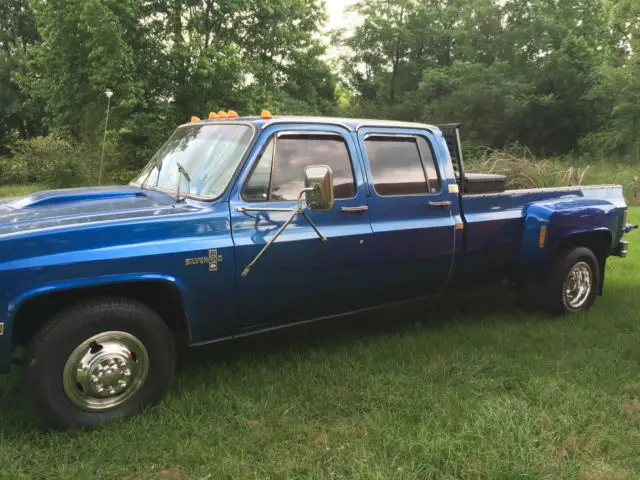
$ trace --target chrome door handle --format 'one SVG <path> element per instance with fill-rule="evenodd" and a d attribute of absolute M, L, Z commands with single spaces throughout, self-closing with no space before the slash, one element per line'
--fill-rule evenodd
<path fill-rule="evenodd" d="M 341 207 L 341 211 L 346 212 L 355 213 L 359 213 L 368 211 L 368 206 L 364 205 L 360 206 L 350 207 Z"/>
<path fill-rule="evenodd" d="M 449 201 L 429 201 L 428 203 L 430 207 L 439 208 L 450 208 L 453 202 Z"/>

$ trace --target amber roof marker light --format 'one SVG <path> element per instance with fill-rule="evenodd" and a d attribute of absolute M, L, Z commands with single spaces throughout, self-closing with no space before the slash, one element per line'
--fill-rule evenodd
<path fill-rule="evenodd" d="M 196 116 L 192 116 L 190 121 L 193 123 L 195 122 L 199 122 L 201 120 L 200 118 Z"/>
<path fill-rule="evenodd" d="M 261 111 L 261 115 L 260 115 L 262 119 L 272 119 L 272 113 L 268 110 L 264 109 Z"/>
<path fill-rule="evenodd" d="M 239 116 L 239 115 L 236 111 L 232 110 L 228 110 L 228 118 L 238 118 Z"/>
<path fill-rule="evenodd" d="M 214 112 L 210 112 L 209 115 L 209 119 L 212 120 L 218 119 L 218 115 Z"/>

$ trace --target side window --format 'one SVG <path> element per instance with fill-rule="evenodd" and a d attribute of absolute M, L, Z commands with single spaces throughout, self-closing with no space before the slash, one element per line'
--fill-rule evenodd
<path fill-rule="evenodd" d="M 422 194 L 429 193 L 424 169 L 420 157 L 416 137 L 374 136 L 366 137 L 365 147 L 373 178 L 374 187 L 377 193 L 384 196 L 399 195 Z"/>
<path fill-rule="evenodd" d="M 336 199 L 355 197 L 356 188 L 351 161 L 347 145 L 343 138 L 339 135 L 285 134 L 276 138 L 272 138 L 260 158 L 254 170 L 243 188 L 242 195 L 246 201 L 274 201 L 297 200 L 299 194 L 304 187 L 304 170 L 307 166 L 320 164 L 327 165 L 332 169 L 334 180 L 334 195 Z"/>
<path fill-rule="evenodd" d="M 433 150 L 430 143 L 426 138 L 419 136 L 418 139 L 418 144 L 421 156 L 424 166 L 427 178 L 429 193 L 435 194 L 440 192 L 441 186 L 439 177 L 435 161 L 433 154 Z"/>
<path fill-rule="evenodd" d="M 245 184 L 242 193 L 244 198 L 251 201 L 266 201 L 268 198 L 269 188 L 271 181 L 271 171 L 274 149 L 274 140 L 271 139 L 261 155 L 253 172 Z"/>

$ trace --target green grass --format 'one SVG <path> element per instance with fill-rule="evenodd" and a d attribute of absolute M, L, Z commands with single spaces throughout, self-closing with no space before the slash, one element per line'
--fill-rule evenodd
<path fill-rule="evenodd" d="M 13 197 L 17 197 L 29 194 L 38 191 L 46 189 L 46 187 L 42 185 L 36 184 L 29 184 L 27 185 L 0 185 L 0 199 L 7 197 L 9 198 Z"/>
<path fill-rule="evenodd" d="M 189 352 L 165 401 L 158 407 L 135 418 L 90 432 L 45 433 L 36 429 L 19 393 L 19 371 L 0 382 L 0 478 L 202 479 L 333 478 L 391 479 L 628 479 L 640 478 L 640 240 L 637 232 L 630 235 L 631 253 L 627 259 L 610 259 L 605 292 L 591 312 L 564 319 L 522 313 L 516 307 L 511 293 L 492 287 L 348 319 L 342 319 Z M 640 223 L 640 208 L 634 208 L 631 219 Z"/>

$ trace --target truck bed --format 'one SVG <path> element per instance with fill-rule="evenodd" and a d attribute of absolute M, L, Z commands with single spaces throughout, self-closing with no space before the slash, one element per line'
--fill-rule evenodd
<path fill-rule="evenodd" d="M 480 277 L 492 280 L 503 275 L 511 269 L 518 255 L 525 229 L 524 221 L 529 207 L 535 204 L 549 202 L 570 202 L 577 199 L 597 199 L 601 203 L 608 203 L 613 208 L 624 208 L 625 204 L 622 187 L 618 185 L 597 185 L 532 189 L 508 190 L 498 193 L 466 194 L 461 195 L 461 211 L 465 225 L 463 236 L 463 246 L 457 248 L 456 275 L 457 283 L 464 283 L 468 280 L 476 283 Z"/>

